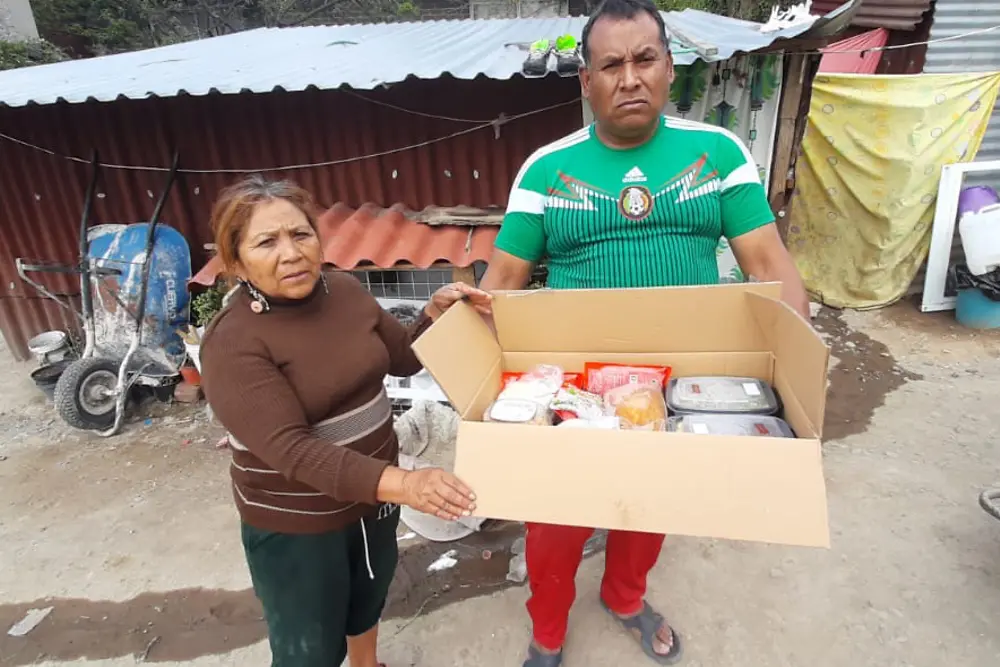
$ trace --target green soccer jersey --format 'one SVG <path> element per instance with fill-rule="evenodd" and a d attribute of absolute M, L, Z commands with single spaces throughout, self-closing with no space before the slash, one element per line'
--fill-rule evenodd
<path fill-rule="evenodd" d="M 618 150 L 609 148 L 598 139 L 592 125 L 542 148 L 529 157 L 515 178 L 495 248 L 530 262 L 547 260 L 549 288 L 621 288 L 715 284 L 719 282 L 716 248 L 721 237 L 733 239 L 774 221 L 753 157 L 736 135 L 716 126 L 664 117 L 652 139 L 637 148 Z"/>

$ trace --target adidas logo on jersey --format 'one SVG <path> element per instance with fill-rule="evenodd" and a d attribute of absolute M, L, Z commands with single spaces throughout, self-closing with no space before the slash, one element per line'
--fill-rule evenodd
<path fill-rule="evenodd" d="M 624 175 L 622 182 L 625 183 L 638 183 L 648 181 L 645 175 L 636 165 Z"/>

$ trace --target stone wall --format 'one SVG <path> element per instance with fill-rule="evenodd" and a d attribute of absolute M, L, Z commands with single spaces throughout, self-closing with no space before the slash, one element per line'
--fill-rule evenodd
<path fill-rule="evenodd" d="M 0 40 L 9 41 L 18 41 L 28 39 L 38 39 L 38 34 L 29 0 L 0 0 Z"/>

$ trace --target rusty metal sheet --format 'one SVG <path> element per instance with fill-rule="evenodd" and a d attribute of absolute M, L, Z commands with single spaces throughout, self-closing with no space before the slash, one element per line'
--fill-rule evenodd
<path fill-rule="evenodd" d="M 852 22 L 853 26 L 873 28 L 884 28 L 892 30 L 914 30 L 921 22 L 923 14 L 931 8 L 931 0 L 863 0 Z M 845 0 L 814 0 L 811 7 L 811 12 L 816 15 L 824 15 L 845 4 Z"/>
<path fill-rule="evenodd" d="M 324 208 L 338 201 L 355 208 L 368 201 L 385 205 L 397 202 L 418 212 L 429 206 L 503 207 L 515 173 L 530 152 L 582 126 L 577 79 L 515 79 L 509 81 L 473 80 L 408 81 L 386 90 L 361 93 L 311 90 L 298 93 L 251 94 L 0 108 L 0 132 L 65 155 L 87 157 L 95 147 L 105 163 L 168 166 L 173 149 L 179 150 L 182 168 L 212 170 L 227 168 L 261 170 L 283 165 L 341 160 L 332 166 L 286 170 L 269 174 L 294 179 L 312 192 Z M 6 303 L 4 334 L 16 355 L 25 357 L 24 335 L 65 326 L 33 291 L 17 277 L 13 262 L 16 257 L 74 262 L 77 256 L 79 215 L 88 174 L 87 166 L 0 139 L 0 301 L 20 300 L 17 305 Z M 167 203 L 162 220 L 183 232 L 192 249 L 192 266 L 200 268 L 208 258 L 203 245 L 210 241 L 209 218 L 211 205 L 220 189 L 240 177 L 233 173 L 182 173 Z M 100 179 L 93 223 L 128 223 L 148 219 L 165 178 L 165 173 L 105 168 Z M 443 141 L 436 140 L 476 125 L 428 116 L 487 121 L 556 105 L 562 105 L 532 116 L 475 130 Z M 55 277 L 44 283 L 60 292 L 78 293 L 78 286 L 72 279 Z M 361 160 L 355 158 L 378 153 L 382 155 Z"/>

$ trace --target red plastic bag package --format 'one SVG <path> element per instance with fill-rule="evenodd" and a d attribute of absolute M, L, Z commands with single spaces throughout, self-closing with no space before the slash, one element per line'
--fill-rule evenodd
<path fill-rule="evenodd" d="M 609 391 L 628 385 L 653 385 L 662 392 L 671 374 L 671 368 L 666 366 L 646 365 L 629 365 L 589 362 L 585 364 L 583 387 L 586 391 L 603 396 Z"/>

